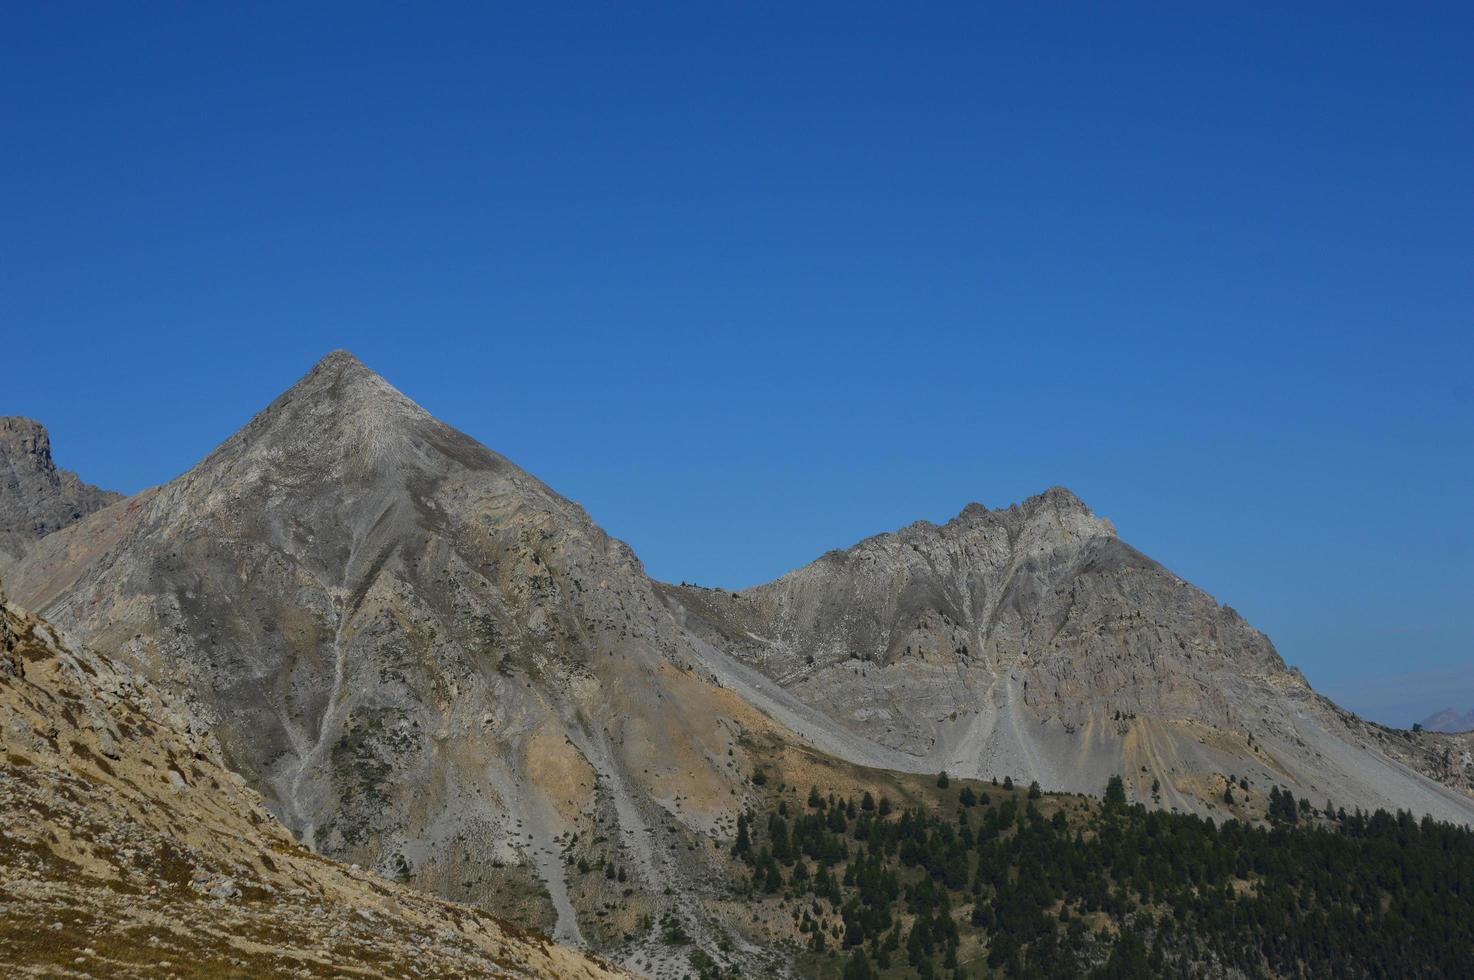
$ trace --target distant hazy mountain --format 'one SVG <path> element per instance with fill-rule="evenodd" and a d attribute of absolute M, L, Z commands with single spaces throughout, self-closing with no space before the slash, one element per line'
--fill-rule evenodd
<path fill-rule="evenodd" d="M 971 505 L 942 527 L 923 522 L 828 555 L 769 584 L 735 593 L 651 582 L 633 551 L 532 475 L 429 415 L 346 352 L 333 353 L 188 473 L 38 540 L 6 578 L 13 597 L 92 645 L 126 659 L 188 701 L 270 809 L 310 847 L 642 964 L 673 963 L 673 947 L 651 923 L 675 923 L 706 949 L 721 948 L 730 911 L 718 860 L 762 786 L 866 788 L 880 770 L 994 776 L 1098 795 L 1114 773 L 1137 801 L 1205 814 L 1260 817 L 1272 786 L 1346 806 L 1399 808 L 1474 823 L 1474 762 L 1468 737 L 1392 731 L 1363 721 L 1320 697 L 1243 618 L 1131 547 L 1074 495 L 1059 488 L 1000 511 Z M 1244 784 L 1224 802 L 1227 777 Z M 747 959 L 753 976 L 775 971 Z"/>
<path fill-rule="evenodd" d="M 1461 714 L 1456 709 L 1448 708 L 1435 713 L 1422 721 L 1421 726 L 1424 730 L 1432 732 L 1459 733 L 1474 731 L 1474 709 Z"/>

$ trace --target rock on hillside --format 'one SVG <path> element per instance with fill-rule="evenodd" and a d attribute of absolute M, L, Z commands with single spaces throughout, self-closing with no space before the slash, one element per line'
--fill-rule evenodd
<path fill-rule="evenodd" d="M 52 458 L 49 433 L 40 423 L 25 417 L 0 417 L 0 571 L 17 560 L 39 539 L 121 499 L 120 495 L 86 484 L 74 473 L 57 468 Z"/>
<path fill-rule="evenodd" d="M 217 743 L 187 712 L 138 675 L 102 656 L 65 647 L 52 627 L 0 601 L 0 941 L 0 957 L 9 976 L 214 977 L 385 975 L 594 978 L 623 975 L 584 955 L 518 931 L 479 911 L 447 903 L 312 854 L 295 842 L 223 760 Z"/>
<path fill-rule="evenodd" d="M 1140 801 L 1202 812 L 1218 809 L 1229 776 L 1250 783 L 1237 806 L 1252 811 L 1274 783 L 1321 802 L 1327 797 L 1368 808 L 1406 808 L 1465 823 L 1474 820 L 1474 800 L 1461 791 L 1469 782 L 1456 756 L 1452 777 L 1425 759 L 1411 733 L 1391 750 L 1384 734 L 1315 694 L 1297 671 L 1287 669 L 1269 640 L 1232 611 L 1120 540 L 1114 527 L 1067 490 L 1057 488 L 1001 511 L 972 504 L 943 526 L 922 522 L 829 554 L 773 582 L 737 593 L 688 587 L 664 587 L 663 594 L 687 627 L 850 731 L 916 761 L 912 765 L 964 775 L 1036 779 L 1047 788 L 1098 793 L 1111 773 L 1123 773 Z M 1408 771 L 1417 766 L 1443 784 Z"/>

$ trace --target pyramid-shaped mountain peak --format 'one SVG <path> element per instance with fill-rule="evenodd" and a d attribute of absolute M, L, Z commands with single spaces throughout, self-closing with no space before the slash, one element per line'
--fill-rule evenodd
<path fill-rule="evenodd" d="M 315 367 L 350 366 L 368 370 L 353 353 L 343 348 L 338 348 L 329 352 L 320 359 Z"/>
<path fill-rule="evenodd" d="M 383 436 L 385 429 L 411 427 L 435 422 L 429 413 L 346 350 L 335 350 L 322 358 L 307 373 L 252 420 L 242 434 L 265 426 L 274 430 L 286 425 L 307 428 L 303 435 L 313 438 L 326 434 L 329 429 L 345 435 Z"/>
<path fill-rule="evenodd" d="M 424 414 L 423 410 L 381 376 L 369 368 L 348 350 L 337 349 L 322 357 L 283 397 L 324 396 L 359 408 L 376 401 L 394 404 L 401 408 L 411 407 L 418 413 Z"/>
<path fill-rule="evenodd" d="M 208 456 L 191 472 L 210 483 L 265 480 L 279 489 L 295 488 L 298 492 L 324 485 L 363 485 L 385 479 L 397 484 L 411 471 L 440 470 L 447 466 L 446 454 L 474 466 L 491 453 L 439 421 L 346 350 L 335 350 L 318 361 L 309 371 Z"/>

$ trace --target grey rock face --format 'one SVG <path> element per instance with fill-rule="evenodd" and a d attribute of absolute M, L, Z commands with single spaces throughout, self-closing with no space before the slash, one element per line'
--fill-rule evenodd
<path fill-rule="evenodd" d="M 8 416 L 0 418 L 0 571 L 20 558 L 37 540 L 121 499 L 120 495 L 85 483 L 74 473 L 57 468 L 52 458 L 49 434 L 42 424 L 27 418 Z"/>
<path fill-rule="evenodd" d="M 1410 773 L 1420 754 L 1386 747 L 1376 729 L 1312 692 L 1297 671 L 1288 670 L 1269 640 L 1232 611 L 1120 540 L 1110 522 L 1096 516 L 1071 492 L 1057 488 L 1001 511 L 972 504 L 942 527 L 922 522 L 830 554 L 769 584 L 735 594 L 689 587 L 665 587 L 661 592 L 691 630 L 851 732 L 911 760 L 911 767 L 969 775 L 1037 779 L 1047 788 L 1099 793 L 1110 773 L 1122 773 L 1140 800 L 1204 813 L 1216 809 L 1228 776 L 1250 780 L 1250 800 L 1279 783 L 1301 795 L 1424 812 L 1465 823 L 1474 818 L 1474 799 L 1449 789 L 1467 784 L 1423 765 L 1436 782 Z"/>

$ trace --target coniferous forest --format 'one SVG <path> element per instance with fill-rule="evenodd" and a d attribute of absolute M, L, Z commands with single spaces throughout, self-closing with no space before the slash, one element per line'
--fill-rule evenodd
<path fill-rule="evenodd" d="M 1328 802 L 1321 809 L 1274 788 L 1262 824 L 1162 812 L 1126 803 L 1118 777 L 1106 787 L 1105 801 L 941 778 L 930 803 L 899 808 L 884 797 L 839 798 L 815 788 L 740 819 L 730 853 L 743 868 L 738 893 L 798 928 L 800 975 L 838 978 L 1071 977 L 1322 976 L 1378 978 L 1467 976 L 1474 967 L 1474 831 L 1401 812 L 1347 813 Z"/>

